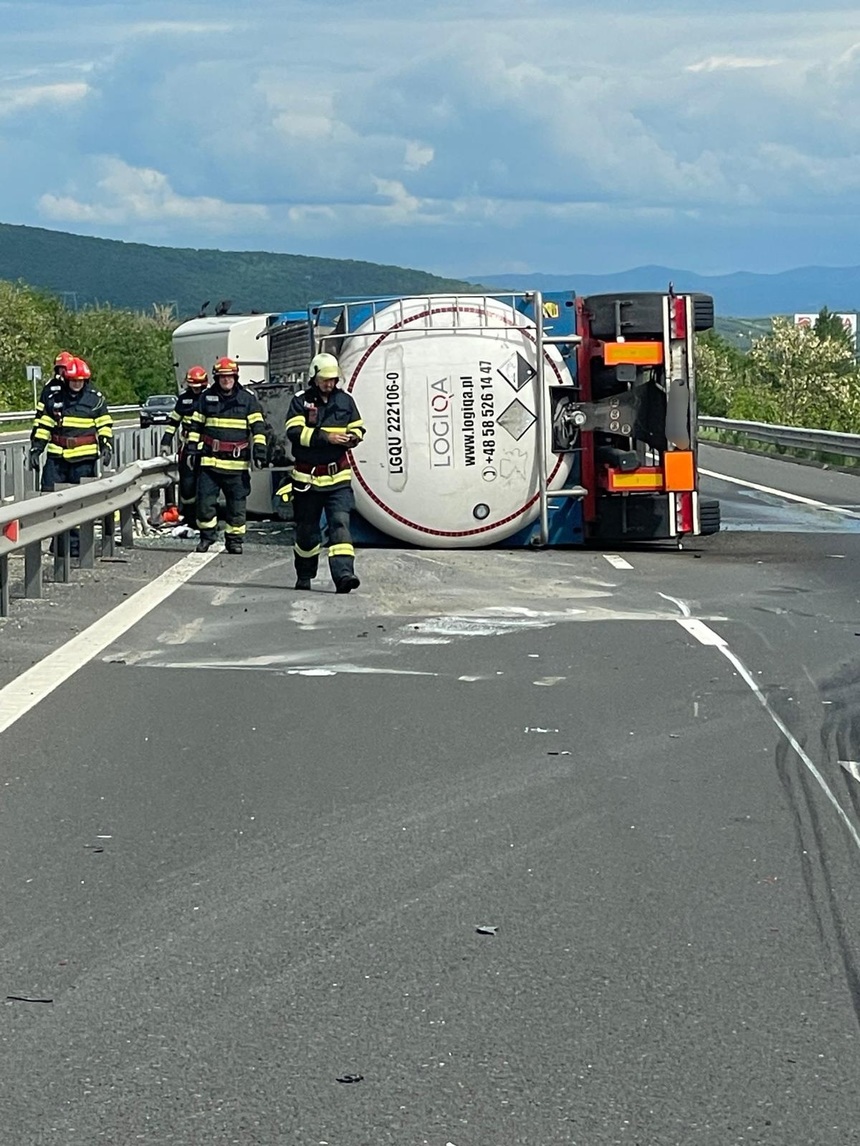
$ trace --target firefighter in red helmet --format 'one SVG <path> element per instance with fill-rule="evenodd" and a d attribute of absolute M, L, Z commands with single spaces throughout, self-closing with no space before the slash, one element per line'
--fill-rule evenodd
<path fill-rule="evenodd" d="M 193 415 L 188 440 L 189 453 L 198 455 L 199 467 L 196 514 L 200 537 L 197 552 L 206 552 L 214 544 L 217 534 L 217 501 L 219 493 L 223 493 L 226 503 L 225 526 L 225 551 L 231 554 L 242 554 L 246 524 L 246 503 L 250 488 L 250 465 L 263 469 L 269 460 L 263 414 L 257 397 L 239 384 L 239 366 L 235 360 L 222 356 L 214 365 L 212 371 L 213 382 L 202 396 L 200 407 Z"/>
<path fill-rule="evenodd" d="M 79 484 L 83 477 L 94 476 L 98 458 L 108 467 L 112 457 L 112 419 L 104 397 L 91 383 L 91 371 L 86 361 L 63 350 L 55 359 L 53 378 L 44 388 L 38 402 L 30 436 L 29 465 L 35 471 L 39 471 L 42 455 L 46 453 L 40 487 L 43 493 L 53 490 L 56 483 Z"/>
<path fill-rule="evenodd" d="M 179 490 L 180 509 L 186 525 L 193 529 L 197 527 L 196 512 L 199 455 L 197 451 L 189 449 L 188 437 L 193 425 L 193 416 L 201 407 L 201 401 L 209 380 L 205 368 L 196 365 L 189 368 L 185 375 L 185 387 L 177 400 L 161 439 L 160 450 L 163 457 L 170 457 L 176 450 L 176 439 L 178 434 Z"/>

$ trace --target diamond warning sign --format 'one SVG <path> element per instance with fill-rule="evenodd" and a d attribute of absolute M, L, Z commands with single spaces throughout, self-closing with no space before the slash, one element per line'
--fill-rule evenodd
<path fill-rule="evenodd" d="M 536 377 L 536 371 L 520 352 L 515 352 L 502 366 L 498 368 L 498 372 L 505 381 L 517 391 L 519 391 Z"/>
<path fill-rule="evenodd" d="M 497 424 L 506 430 L 517 442 L 526 433 L 536 420 L 535 415 L 522 404 L 519 399 L 515 399 L 497 419 Z"/>

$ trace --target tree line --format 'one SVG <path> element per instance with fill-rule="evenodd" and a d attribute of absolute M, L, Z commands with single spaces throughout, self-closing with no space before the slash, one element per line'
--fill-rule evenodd
<path fill-rule="evenodd" d="M 811 327 L 796 326 L 789 317 L 775 317 L 770 333 L 754 340 L 748 352 L 739 351 L 713 330 L 697 336 L 696 354 L 699 413 L 712 416 L 856 433 L 860 432 L 860 375 L 853 338 L 837 315 L 824 307 Z"/>
<path fill-rule="evenodd" d="M 713 330 L 697 335 L 696 352 L 699 411 L 707 415 L 860 433 L 860 378 L 853 340 L 836 314 L 822 308 L 813 327 L 796 327 L 788 317 L 773 318 L 772 332 L 754 340 L 748 352 L 738 350 Z M 154 306 L 149 314 L 100 304 L 70 311 L 59 297 L 18 282 L 0 281 L 0 410 L 27 409 L 32 404 L 32 384 L 26 380 L 26 366 L 38 365 L 47 379 L 56 353 L 65 348 L 89 362 L 94 380 L 111 404 L 134 404 L 151 395 L 175 390 L 171 337 L 177 321 L 169 308 Z"/>
<path fill-rule="evenodd" d="M 170 312 L 155 306 L 149 315 L 100 304 L 72 311 L 57 297 L 19 282 L 0 281 L 0 410 L 30 409 L 33 398 L 32 384 L 25 378 L 27 365 L 40 365 L 44 381 L 50 376 L 55 355 L 63 348 L 89 362 L 94 383 L 112 404 L 134 404 L 151 394 L 175 391 L 171 337 L 176 324 Z"/>

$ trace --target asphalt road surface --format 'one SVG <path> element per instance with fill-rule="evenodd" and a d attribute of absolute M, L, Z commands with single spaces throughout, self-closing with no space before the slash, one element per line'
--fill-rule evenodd
<path fill-rule="evenodd" d="M 323 577 L 312 594 L 295 594 L 287 548 L 250 544 L 241 560 L 218 555 L 0 733 L 0 863 L 4 891 L 0 967 L 0 1140 L 12 1144 L 307 1144 L 311 1146 L 705 1146 L 839 1146 L 860 1141 L 857 1088 L 860 1069 L 860 789 L 850 762 L 860 760 L 859 479 L 707 448 L 708 487 L 723 500 L 727 532 L 680 551 L 361 551 L 359 593 L 338 598 Z M 129 555 L 124 592 L 190 560 L 159 545 Z M 27 659 L 28 632 L 6 626 L 7 694 Z M 52 613 L 69 621 L 75 589 L 57 585 Z M 117 597 L 107 574 L 87 595 L 108 607 Z"/>

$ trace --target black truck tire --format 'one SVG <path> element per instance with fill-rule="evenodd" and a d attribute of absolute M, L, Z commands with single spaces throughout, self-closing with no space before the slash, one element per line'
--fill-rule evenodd
<path fill-rule="evenodd" d="M 616 303 L 621 303 L 621 335 L 626 338 L 642 336 L 658 336 L 662 335 L 664 294 L 653 292 L 634 292 L 625 295 L 611 294 L 589 296 L 584 299 L 584 307 L 590 318 L 591 331 L 593 338 L 613 341 L 616 337 Z M 714 305 L 712 296 L 699 292 L 692 292 L 694 329 L 700 332 L 714 327 Z"/>
<path fill-rule="evenodd" d="M 710 535 L 718 533 L 721 528 L 721 515 L 720 502 L 715 499 L 706 499 L 700 498 L 699 507 L 700 529 L 701 535 Z"/>

